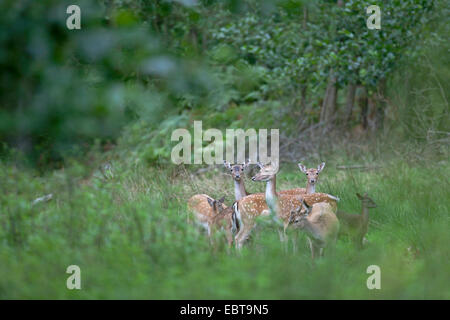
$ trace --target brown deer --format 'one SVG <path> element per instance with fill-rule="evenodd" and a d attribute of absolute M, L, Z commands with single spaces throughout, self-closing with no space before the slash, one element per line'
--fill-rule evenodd
<path fill-rule="evenodd" d="M 376 203 L 365 193 L 362 197 L 359 193 L 355 193 L 361 202 L 362 212 L 361 214 L 352 214 L 341 211 L 337 211 L 336 214 L 341 223 L 342 227 L 341 233 L 349 235 L 353 240 L 357 246 L 357 247 L 361 248 L 366 240 L 365 235 L 367 234 L 369 221 L 369 209 L 377 207 Z"/>
<path fill-rule="evenodd" d="M 211 237 L 217 232 L 223 230 L 225 234 L 228 246 L 232 247 L 234 238 L 233 235 L 237 232 L 238 228 L 235 214 L 232 206 L 225 208 L 219 208 L 217 212 L 213 217 L 210 222 Z"/>
<path fill-rule="evenodd" d="M 240 200 L 244 197 L 250 195 L 246 190 L 244 182 L 244 170 L 250 165 L 250 159 L 241 164 L 236 164 L 232 165 L 224 159 L 224 164 L 225 168 L 229 170 L 234 182 L 235 199 L 236 201 Z M 297 188 L 279 191 L 278 194 L 289 194 L 293 195 L 297 194 L 314 193 L 315 191 L 315 185 L 318 180 L 318 175 L 323 169 L 326 163 L 321 163 L 316 170 L 315 168 L 307 169 L 301 164 L 299 164 L 300 169 L 306 173 L 307 172 L 308 181 L 307 184 L 307 188 Z"/>
<path fill-rule="evenodd" d="M 335 245 L 340 227 L 339 221 L 334 212 L 336 212 L 329 203 L 325 202 L 314 203 L 311 207 L 303 202 L 301 206 L 291 213 L 291 217 L 289 221 L 292 226 L 306 232 L 311 252 L 312 259 L 314 260 L 317 255 L 322 256 L 325 248 Z M 305 214 L 299 214 L 303 208 L 306 207 Z"/>
<path fill-rule="evenodd" d="M 276 176 L 278 169 L 278 164 L 269 164 L 264 166 L 258 162 L 261 171 L 251 179 L 254 181 L 266 181 L 266 189 L 265 194 L 254 194 L 247 196 L 233 204 L 234 211 L 239 223 L 239 231 L 235 238 L 235 244 L 240 249 L 247 238 L 248 238 L 256 223 L 256 218 L 260 216 L 270 216 L 276 221 L 282 220 L 284 235 L 289 222 L 291 212 L 297 208 L 302 206 L 302 199 L 309 204 L 320 202 L 331 202 L 333 207 L 337 207 L 336 203 L 339 199 L 330 195 L 321 193 L 317 193 L 309 195 L 305 194 L 284 194 L 276 192 Z"/>
<path fill-rule="evenodd" d="M 315 188 L 319 178 L 319 174 L 323 169 L 325 166 L 325 162 L 322 162 L 317 168 L 313 168 L 307 169 L 303 164 L 299 163 L 298 164 L 299 169 L 304 173 L 306 174 L 307 180 L 307 188 L 305 189 L 305 193 L 310 194 L 315 193 Z"/>
<path fill-rule="evenodd" d="M 224 197 L 216 201 L 216 200 L 205 194 L 198 194 L 191 197 L 188 201 L 188 207 L 190 211 L 194 213 L 195 221 L 207 231 L 209 236 L 211 232 L 210 227 L 210 222 L 211 220 L 219 210 L 228 208 L 223 204 L 224 200 Z"/>
<path fill-rule="evenodd" d="M 215 231 L 223 229 L 226 233 L 227 243 L 231 246 L 233 242 L 233 233 L 237 230 L 235 216 L 233 211 L 233 207 L 228 207 L 223 204 L 224 200 L 224 197 L 218 200 L 212 198 L 205 194 L 196 194 L 188 200 L 188 207 L 195 215 L 196 222 L 206 230 L 210 238 L 210 240 Z"/>
<path fill-rule="evenodd" d="M 244 171 L 248 166 L 250 164 L 250 160 L 248 160 L 241 164 L 237 164 L 233 165 L 228 162 L 224 159 L 224 166 L 229 170 L 234 181 L 235 200 L 237 201 L 250 194 L 245 190 L 244 180 Z"/>

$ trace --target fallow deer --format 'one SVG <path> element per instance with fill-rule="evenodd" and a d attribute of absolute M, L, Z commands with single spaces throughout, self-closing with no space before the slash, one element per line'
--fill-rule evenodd
<path fill-rule="evenodd" d="M 298 164 L 299 169 L 304 173 L 306 174 L 307 178 L 307 188 L 305 189 L 305 193 L 310 194 L 315 193 L 315 189 L 316 183 L 317 183 L 319 178 L 319 174 L 323 169 L 325 166 L 325 162 L 323 162 L 316 168 L 318 169 L 314 168 L 307 169 L 303 164 L 299 163 Z"/>
<path fill-rule="evenodd" d="M 236 164 L 232 165 L 224 159 L 224 166 L 229 170 L 232 177 L 234 181 L 235 200 L 237 201 L 250 194 L 246 190 L 244 182 L 244 170 L 250 165 L 250 159 L 241 164 Z M 279 191 L 278 194 L 288 194 L 293 195 L 297 194 L 314 193 L 315 191 L 315 184 L 317 183 L 319 174 L 323 169 L 326 163 L 322 163 L 316 168 L 306 169 L 302 164 L 298 164 L 301 170 L 307 174 L 308 179 L 307 184 L 307 188 L 297 188 Z"/>
<path fill-rule="evenodd" d="M 228 208 L 223 204 L 224 200 L 224 197 L 218 200 L 216 200 L 205 194 L 198 194 L 191 197 L 188 201 L 188 207 L 190 211 L 194 213 L 195 217 L 195 221 L 205 229 L 209 235 L 211 234 L 210 223 L 211 220 L 219 210 Z"/>
<path fill-rule="evenodd" d="M 235 199 L 237 201 L 250 194 L 245 190 L 244 180 L 244 171 L 248 166 L 250 162 L 250 159 L 245 162 L 241 164 L 237 164 L 233 165 L 228 162 L 224 159 L 224 166 L 229 170 L 234 181 Z"/>
<path fill-rule="evenodd" d="M 325 162 L 323 162 L 316 168 L 312 168 L 308 169 L 303 165 L 300 162 L 298 165 L 301 171 L 305 173 L 307 177 L 307 187 L 305 188 L 296 188 L 285 190 L 279 191 L 278 194 L 287 194 L 294 195 L 298 194 L 300 195 L 307 194 L 311 194 L 315 193 L 315 187 L 318 181 L 319 175 L 319 174 L 323 169 L 325 166 Z"/>
<path fill-rule="evenodd" d="M 212 198 L 205 194 L 197 194 L 190 198 L 188 202 L 188 207 L 195 215 L 196 222 L 206 229 L 209 237 L 211 238 L 215 231 L 224 229 L 226 235 L 227 243 L 231 246 L 233 242 L 233 234 L 236 230 L 236 219 L 233 211 L 233 207 L 227 207 L 223 204 L 224 200 L 224 197 L 218 200 Z"/>
<path fill-rule="evenodd" d="M 339 200 L 331 195 L 321 193 L 317 193 L 309 195 L 305 194 L 284 194 L 276 192 L 276 174 L 278 170 L 278 165 L 271 164 L 264 166 L 259 163 L 260 172 L 251 179 L 254 181 L 266 181 L 266 190 L 265 194 L 254 194 L 247 196 L 233 204 L 234 211 L 239 222 L 240 229 L 235 238 L 236 246 L 240 248 L 249 236 L 256 223 L 256 218 L 260 216 L 267 216 L 271 215 L 274 219 L 279 219 L 283 221 L 284 233 L 289 223 L 291 212 L 302 205 L 302 198 L 309 204 L 320 202 L 335 202 Z M 335 203 L 333 207 L 337 207 Z"/>
<path fill-rule="evenodd" d="M 340 227 L 339 221 L 334 212 L 334 210 L 330 204 L 326 202 L 314 203 L 311 208 L 304 203 L 299 207 L 295 211 L 291 212 L 290 224 L 295 228 L 301 229 L 307 233 L 309 245 L 310 246 L 312 259 L 314 260 L 318 253 L 322 257 L 324 248 L 328 247 L 331 245 L 335 245 Z M 306 214 L 297 214 L 306 206 Z"/>
<path fill-rule="evenodd" d="M 211 236 L 215 234 L 215 232 L 222 230 L 226 233 L 225 234 L 228 246 L 231 247 L 233 243 L 233 236 L 236 232 L 238 228 L 235 214 L 232 206 L 224 209 L 220 208 L 212 218 L 210 224 Z"/>
<path fill-rule="evenodd" d="M 353 240 L 357 246 L 357 247 L 361 248 L 366 240 L 365 235 L 367 234 L 369 221 L 369 209 L 377 207 L 376 203 L 365 193 L 362 197 L 359 193 L 355 193 L 361 202 L 362 212 L 361 214 L 352 214 L 341 211 L 337 211 L 336 214 L 341 223 L 342 227 L 341 233 L 349 235 Z"/>

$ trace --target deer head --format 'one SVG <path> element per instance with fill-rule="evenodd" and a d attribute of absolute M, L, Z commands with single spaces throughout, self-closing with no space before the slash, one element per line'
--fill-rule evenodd
<path fill-rule="evenodd" d="M 250 163 L 250 159 L 248 159 L 248 160 L 241 164 L 238 164 L 232 165 L 228 162 L 225 160 L 224 159 L 224 164 L 225 168 L 229 170 L 234 180 L 239 182 L 243 176 L 244 175 L 244 171 L 248 166 Z"/>
<path fill-rule="evenodd" d="M 319 174 L 323 169 L 325 166 L 325 162 L 322 162 L 317 168 L 313 168 L 307 169 L 303 164 L 299 163 L 298 164 L 299 169 L 304 173 L 306 174 L 308 182 L 308 186 L 313 188 L 314 191 L 315 189 L 315 184 L 318 182 Z"/>
<path fill-rule="evenodd" d="M 259 162 L 257 164 L 260 169 L 260 172 L 258 173 L 253 177 L 252 176 L 252 181 L 266 181 L 270 180 L 277 174 L 278 170 L 278 163 L 276 162 L 270 162 L 269 164 L 263 165 Z"/>
<path fill-rule="evenodd" d="M 301 202 L 301 206 L 300 206 L 295 210 L 290 212 L 289 224 L 292 225 L 297 228 L 303 228 L 304 226 L 305 221 L 311 210 L 311 207 L 306 204 L 302 198 Z"/>
<path fill-rule="evenodd" d="M 356 194 L 358 198 L 362 203 L 362 205 L 368 208 L 376 208 L 377 206 L 373 199 L 370 198 L 367 193 L 363 193 L 365 194 L 362 196 L 358 193 L 356 193 Z"/>
<path fill-rule="evenodd" d="M 217 200 L 210 198 L 207 199 L 210 206 L 212 207 L 214 214 L 216 214 L 216 215 L 220 213 L 224 210 L 223 205 L 225 198 L 226 197 L 223 197 L 218 200 Z"/>

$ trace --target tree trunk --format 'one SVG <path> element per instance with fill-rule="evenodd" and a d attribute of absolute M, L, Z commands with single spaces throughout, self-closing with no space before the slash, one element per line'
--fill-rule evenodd
<path fill-rule="evenodd" d="M 368 121 L 367 117 L 368 113 L 368 100 L 367 91 L 365 87 L 361 86 L 360 88 L 361 88 L 360 92 L 357 97 L 357 102 L 359 107 L 361 111 L 360 116 L 360 123 L 364 131 L 366 131 L 368 126 Z"/>
<path fill-rule="evenodd" d="M 349 125 L 351 118 L 354 104 L 355 100 L 356 87 L 358 87 L 354 84 L 349 84 L 347 88 L 346 106 L 344 118 L 345 124 L 346 126 Z"/>
<path fill-rule="evenodd" d="M 337 89 L 336 84 L 336 77 L 331 70 L 323 102 L 321 111 L 320 120 L 322 122 L 329 122 L 334 116 L 336 112 Z"/>
<path fill-rule="evenodd" d="M 305 110 L 306 106 L 306 102 L 307 88 L 306 84 L 302 86 L 301 91 L 301 95 L 300 104 L 301 112 L 303 112 Z"/>
<path fill-rule="evenodd" d="M 368 127 L 370 133 L 374 133 L 376 128 L 376 111 L 377 107 L 376 98 L 376 94 L 372 94 L 368 99 L 367 116 L 366 115 L 367 121 L 367 129 Z"/>
<path fill-rule="evenodd" d="M 197 29 L 195 27 L 190 30 L 191 38 L 191 42 L 195 52 L 197 54 L 199 53 L 198 42 L 198 36 Z"/>
<path fill-rule="evenodd" d="M 205 53 L 207 49 L 207 36 L 206 31 L 203 31 L 202 34 L 202 52 Z"/>
<path fill-rule="evenodd" d="M 378 88 L 376 95 L 377 105 L 375 121 L 375 126 L 377 130 L 382 130 L 384 126 L 384 118 L 386 106 L 385 93 L 385 83 L 386 85 L 385 79 L 383 79 L 379 81 Z"/>

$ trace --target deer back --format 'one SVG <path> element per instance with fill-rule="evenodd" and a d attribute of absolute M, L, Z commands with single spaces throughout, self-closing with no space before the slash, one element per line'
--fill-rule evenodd
<path fill-rule="evenodd" d="M 214 211 L 210 204 L 208 202 L 208 198 L 212 200 L 215 200 L 205 194 L 198 194 L 193 196 L 188 200 L 188 207 L 191 211 L 195 213 L 197 218 L 202 222 L 210 222 L 210 221 L 215 215 Z M 223 208 L 225 209 L 227 208 L 223 203 Z"/>
<path fill-rule="evenodd" d="M 326 202 L 321 202 L 313 204 L 311 211 L 307 218 L 307 219 L 314 227 L 315 232 L 318 233 L 314 236 L 323 240 L 323 241 L 327 241 L 331 239 L 335 239 L 339 230 L 339 221 L 334 212 L 334 210 L 330 204 Z"/>

